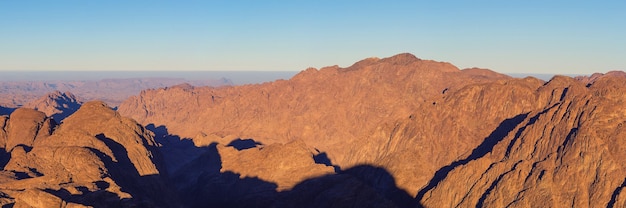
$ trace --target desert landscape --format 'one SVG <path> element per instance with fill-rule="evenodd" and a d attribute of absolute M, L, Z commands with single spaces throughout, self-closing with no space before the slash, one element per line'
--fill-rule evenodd
<path fill-rule="evenodd" d="M 280 1 L 170 1 L 0 0 L 0 208 L 74 208 L 78 207 L 201 208 L 259 207 L 264 208 L 387 208 L 626 208 L 626 1 L 361 1 L 352 0 Z"/>
<path fill-rule="evenodd" d="M 555 76 L 547 82 L 532 77 L 514 78 L 486 69 L 459 69 L 451 63 L 420 59 L 411 54 L 405 53 L 385 58 L 366 58 L 346 68 L 335 66 L 305 69 L 290 79 L 258 84 L 210 87 L 187 84 L 145 90 L 126 99 L 115 109 L 103 101 L 80 100 L 70 93 L 53 92 L 1 116 L 0 147 L 2 158 L 0 180 L 0 202 L 3 206 L 26 207 L 457 207 L 626 207 L 625 132 L 622 127 L 626 121 L 626 73 L 619 71 L 582 77 Z"/>

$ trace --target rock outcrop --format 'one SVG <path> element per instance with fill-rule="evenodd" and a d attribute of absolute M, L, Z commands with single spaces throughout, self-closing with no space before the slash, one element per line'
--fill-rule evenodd
<path fill-rule="evenodd" d="M 88 206 L 157 206 L 166 206 L 170 201 L 162 196 L 170 194 L 159 174 L 158 163 L 154 156 L 155 144 L 151 133 L 132 120 L 121 116 L 102 102 L 88 102 L 56 128 L 53 121 L 43 113 L 32 109 L 21 108 L 12 113 L 10 117 L 3 117 L 3 126 L 0 137 L 5 142 L 2 147 L 9 159 L 3 166 L 2 174 L 4 179 L 0 183 L 0 190 L 4 199 L 3 204 L 13 204 L 18 207 L 48 207 L 52 206 L 69 207 L 81 205 Z"/>

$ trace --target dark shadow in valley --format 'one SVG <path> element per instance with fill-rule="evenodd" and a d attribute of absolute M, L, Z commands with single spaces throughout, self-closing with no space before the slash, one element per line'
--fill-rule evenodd
<path fill-rule="evenodd" d="M 521 123 L 525 120 L 529 113 L 525 113 L 516 116 L 512 118 L 507 119 L 500 123 L 500 124 L 480 145 L 476 147 L 468 157 L 464 159 L 456 161 L 448 165 L 443 167 L 436 171 L 433 177 L 424 188 L 419 191 L 415 198 L 416 202 L 419 202 L 424 196 L 427 192 L 431 190 L 447 177 L 448 174 L 458 166 L 462 166 L 467 164 L 471 161 L 478 159 L 484 156 L 493 150 L 494 146 L 504 139 L 508 134 L 512 131 Z"/>

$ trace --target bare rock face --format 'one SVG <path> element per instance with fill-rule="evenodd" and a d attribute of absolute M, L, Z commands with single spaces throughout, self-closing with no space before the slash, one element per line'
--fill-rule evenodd
<path fill-rule="evenodd" d="M 42 139 L 49 136 L 52 132 L 52 129 L 55 124 L 43 113 L 35 110 L 25 108 L 21 108 L 14 111 L 11 115 L 11 119 L 5 124 L 7 134 L 5 150 L 10 151 L 16 146 L 23 145 L 28 147 L 32 147 L 36 139 Z"/>
<path fill-rule="evenodd" d="M 41 112 L 25 108 L 18 109 L 8 118 L 3 119 L 6 127 L 2 129 L 7 134 L 6 151 L 10 153 L 10 158 L 3 167 L 2 173 L 7 176 L 0 184 L 0 192 L 4 193 L 7 199 L 4 203 L 19 207 L 37 207 L 118 206 L 168 206 L 169 200 L 160 196 L 169 193 L 165 187 L 164 180 L 159 178 L 158 161 L 153 161 L 155 144 L 151 133 L 130 119 L 122 117 L 102 102 L 88 102 L 55 129 L 46 124 L 51 120 Z"/>
<path fill-rule="evenodd" d="M 44 96 L 36 100 L 30 102 L 23 107 L 34 109 L 45 113 L 49 117 L 53 119 L 58 122 L 60 122 L 67 117 L 79 109 L 82 103 L 81 101 L 77 100 L 76 96 L 68 92 L 64 93 L 59 91 L 55 91 Z"/>

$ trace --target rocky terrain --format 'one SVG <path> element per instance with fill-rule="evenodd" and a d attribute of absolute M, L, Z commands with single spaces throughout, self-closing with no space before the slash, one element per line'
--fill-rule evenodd
<path fill-rule="evenodd" d="M 73 93 L 80 100 L 86 101 L 93 100 L 100 100 L 105 102 L 111 106 L 116 106 L 129 97 L 138 94 L 141 90 L 155 88 L 160 88 L 185 83 L 189 83 L 198 86 L 224 86 L 233 84 L 230 80 L 226 79 L 189 80 L 177 78 L 126 78 L 124 79 L 81 80 L 56 80 L 36 81 L 0 81 L 0 106 L 7 108 L 16 108 L 24 105 L 50 93 L 56 91 Z"/>
<path fill-rule="evenodd" d="M 580 77 L 555 76 L 547 82 L 532 77 L 514 78 L 485 69 L 474 68 L 461 70 L 449 63 L 418 59 L 409 53 L 386 58 L 368 58 L 345 68 L 334 66 L 303 71 L 291 79 L 253 85 L 222 87 L 197 87 L 187 84 L 143 91 L 123 102 L 116 111 L 102 102 L 71 102 L 74 96 L 67 93 L 54 92 L 29 106 L 39 109 L 20 108 L 0 118 L 0 148 L 2 170 L 0 180 L 0 204 L 15 207 L 72 207 L 77 206 L 120 207 L 626 207 L 626 134 L 622 127 L 626 120 L 626 72 L 616 72 Z M 76 111 L 64 106 L 63 102 L 83 105 Z M 60 122 L 59 112 L 74 112 Z"/>
<path fill-rule="evenodd" d="M 8 117 L 2 117 L 3 128 L 0 132 L 0 143 L 5 151 L 2 165 L 3 169 L 0 190 L 2 197 L 1 201 L 3 205 L 12 205 L 16 207 L 56 207 L 105 206 L 144 206 L 167 205 L 170 201 L 163 196 L 168 195 L 168 190 L 159 175 L 158 164 L 154 159 L 156 145 L 150 132 L 132 120 L 121 116 L 102 102 L 93 101 L 85 104 L 76 112 L 69 117 L 59 126 L 51 119 L 41 112 L 26 108 L 17 109 Z"/>

